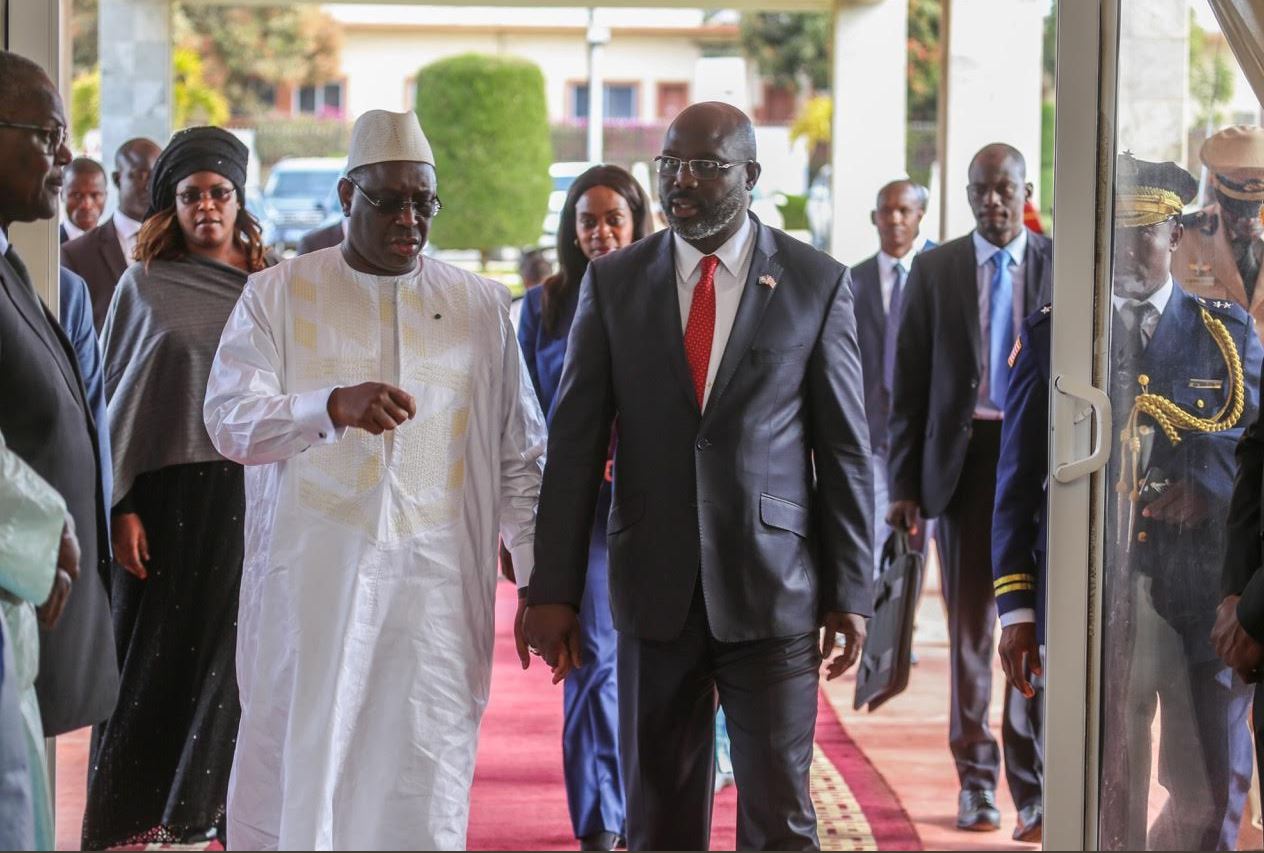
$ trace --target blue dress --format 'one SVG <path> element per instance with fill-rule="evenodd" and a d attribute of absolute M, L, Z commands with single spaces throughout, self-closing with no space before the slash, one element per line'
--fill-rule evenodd
<path fill-rule="evenodd" d="M 580 611 L 583 666 L 571 673 L 564 682 L 564 721 L 563 740 L 564 774 L 571 820 L 576 839 L 604 831 L 624 835 L 625 807 L 618 749 L 618 699 L 616 673 L 617 638 L 609 602 L 606 530 L 612 490 L 608 479 L 600 489 L 589 553 L 586 583 Z M 557 335 L 550 335 L 541 322 L 542 287 L 535 287 L 525 294 L 518 335 L 525 362 L 542 409 L 549 416 L 560 381 L 570 327 L 578 302 L 578 289 L 573 291 L 562 311 Z"/>

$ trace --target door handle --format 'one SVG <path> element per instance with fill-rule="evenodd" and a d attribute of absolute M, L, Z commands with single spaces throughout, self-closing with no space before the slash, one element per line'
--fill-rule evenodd
<path fill-rule="evenodd" d="M 1052 477 L 1058 482 L 1064 484 L 1070 483 L 1103 467 L 1109 458 L 1111 450 L 1111 426 L 1113 415 L 1109 396 L 1102 390 L 1090 384 L 1078 382 L 1059 374 L 1055 379 L 1054 386 L 1057 392 L 1067 397 L 1083 400 L 1091 407 L 1096 422 L 1094 426 L 1092 452 L 1085 458 L 1055 465 Z"/>

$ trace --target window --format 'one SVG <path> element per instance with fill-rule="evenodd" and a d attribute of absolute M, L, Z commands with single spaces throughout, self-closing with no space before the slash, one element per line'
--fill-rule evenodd
<path fill-rule="evenodd" d="M 604 88 L 603 108 L 605 120 L 628 120 L 637 118 L 638 86 L 634 83 L 605 83 Z M 572 86 L 572 105 L 571 116 L 575 119 L 588 119 L 588 84 L 575 82 Z"/>
<path fill-rule="evenodd" d="M 297 114 L 314 115 L 329 117 L 341 117 L 344 113 L 344 83 L 340 81 L 317 86 L 305 85 L 297 88 L 294 93 L 293 112 Z"/>
<path fill-rule="evenodd" d="M 660 82 L 658 86 L 658 93 L 656 115 L 660 121 L 670 121 L 689 104 L 689 84 L 684 82 Z"/>

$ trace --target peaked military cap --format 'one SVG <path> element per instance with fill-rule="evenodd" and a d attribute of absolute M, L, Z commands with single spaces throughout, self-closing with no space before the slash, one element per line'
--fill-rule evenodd
<path fill-rule="evenodd" d="M 1139 227 L 1159 223 L 1179 215 L 1185 205 L 1193 200 L 1197 192 L 1197 181 L 1184 169 L 1172 161 L 1156 162 L 1137 159 L 1129 152 L 1123 152 L 1117 159 L 1116 180 L 1115 223 L 1124 227 Z"/>

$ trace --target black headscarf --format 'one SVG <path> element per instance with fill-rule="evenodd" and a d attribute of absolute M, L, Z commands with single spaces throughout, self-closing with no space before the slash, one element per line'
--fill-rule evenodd
<path fill-rule="evenodd" d="M 150 181 L 151 202 L 145 218 L 174 206 L 178 183 L 190 175 L 204 171 L 215 172 L 231 182 L 237 191 L 240 200 L 244 200 L 244 190 L 249 152 L 245 145 L 234 135 L 219 127 L 205 126 L 185 129 L 175 133 L 155 164 Z"/>

